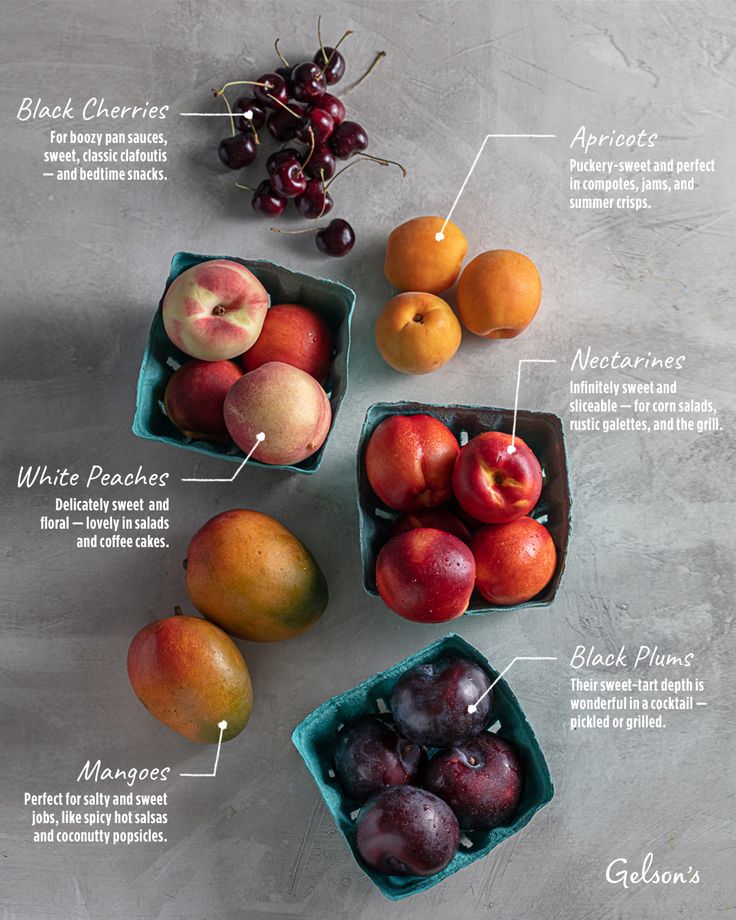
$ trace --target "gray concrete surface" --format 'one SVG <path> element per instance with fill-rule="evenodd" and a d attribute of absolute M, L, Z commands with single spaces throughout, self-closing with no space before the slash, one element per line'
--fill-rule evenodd
<path fill-rule="evenodd" d="M 2 6 L 2 348 L 0 401 L 3 417 L 2 764 L 0 840 L 0 915 L 6 920 L 252 920 L 256 918 L 436 920 L 647 920 L 675 917 L 724 918 L 736 911 L 734 864 L 733 466 L 734 462 L 733 221 L 736 11 L 728 0 L 683 3 L 305 2 L 5 0 Z M 557 798 L 530 826 L 487 858 L 424 895 L 392 905 L 354 865 L 289 740 L 290 729 L 315 705 L 448 631 L 401 621 L 360 589 L 353 454 L 364 412 L 373 401 L 401 398 L 511 405 L 518 357 L 559 357 L 557 369 L 528 376 L 522 405 L 566 414 L 569 355 L 589 342 L 595 349 L 687 353 L 682 389 L 718 404 L 726 428 L 720 435 L 583 435 L 569 439 L 576 525 L 563 587 L 553 608 L 458 622 L 456 629 L 502 666 L 515 655 L 558 655 L 558 666 L 517 667 L 511 681 L 537 731 L 556 779 Z M 267 258 L 346 281 L 358 291 L 349 393 L 319 475 L 303 478 L 250 468 L 232 485 L 194 486 L 177 482 L 182 475 L 224 475 L 222 466 L 130 435 L 135 380 L 152 312 L 176 248 Z M 24 790 L 69 789 L 87 756 L 122 766 L 171 763 L 176 771 L 209 769 L 211 752 L 189 745 L 148 717 L 127 686 L 124 662 L 132 633 L 185 598 L 180 565 L 190 535 L 209 515 L 233 506 L 254 506 L 281 519 L 307 541 L 326 571 L 332 596 L 328 613 L 314 631 L 284 645 L 242 647 L 254 677 L 257 704 L 247 733 L 224 749 L 217 780 L 172 780 L 170 844 L 121 850 L 33 846 L 21 801 Z M 255 75 L 273 65 L 272 40 L 278 35 L 288 56 L 312 55 L 317 12 L 329 37 L 355 29 L 345 49 L 352 77 L 382 48 L 389 54 L 372 81 L 349 97 L 351 111 L 368 127 L 374 151 L 406 162 L 411 176 L 357 167 L 336 187 L 337 213 L 353 221 L 360 239 L 352 258 L 328 262 L 305 237 L 277 238 L 255 219 L 216 161 L 216 125 L 172 118 L 167 129 L 172 160 L 168 184 L 141 187 L 63 186 L 39 177 L 49 122 L 32 127 L 14 121 L 21 96 L 162 100 L 178 111 L 212 106 L 209 89 L 227 77 Z M 466 336 L 457 359 L 431 378 L 405 378 L 385 368 L 373 344 L 371 324 L 390 291 L 380 268 L 387 231 L 411 215 L 447 211 L 485 132 L 555 132 L 558 141 L 489 146 L 455 215 L 474 250 L 519 247 L 538 261 L 545 289 L 542 311 L 528 335 L 495 345 Z M 570 733 L 566 726 L 569 655 L 579 641 L 608 646 L 644 642 L 697 654 L 710 705 L 658 734 Z M 28 463 L 171 471 L 172 549 L 164 554 L 81 552 L 37 527 L 52 492 L 18 492 L 17 466 Z M 656 130 L 669 156 L 717 157 L 718 170 L 693 196 L 674 199 L 647 213 L 576 214 L 566 209 L 568 139 L 583 122 L 594 130 Z M 622 855 L 635 862 L 651 849 L 663 868 L 700 867 L 701 885 L 612 887 L 603 878 L 607 863 Z"/>

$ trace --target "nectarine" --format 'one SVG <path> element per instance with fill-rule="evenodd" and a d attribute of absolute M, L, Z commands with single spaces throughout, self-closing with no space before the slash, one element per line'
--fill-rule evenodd
<path fill-rule="evenodd" d="M 379 552 L 376 568 L 376 578 L 379 594 L 388 607 L 404 618 L 419 622 L 443 622 L 461 616 L 467 608 L 473 590 L 475 578 L 475 562 L 469 547 L 459 539 L 446 532 L 429 528 L 418 528 L 392 537 Z"/>
<path fill-rule="evenodd" d="M 554 575 L 557 563 L 557 555 L 554 542 L 547 529 L 532 518 L 522 517 L 509 523 L 484 526 L 474 537 L 471 546 L 475 559 L 477 576 L 476 587 L 484 598 L 492 604 L 507 605 L 522 603 L 534 597 L 545 588 Z"/>
<path fill-rule="evenodd" d="M 379 424 L 370 437 L 365 453 L 365 469 L 370 485 L 381 501 L 394 510 L 408 512 L 445 503 L 452 493 L 452 470 L 460 448 L 457 440 L 451 431 L 437 419 L 425 414 L 390 416 Z"/>
<path fill-rule="evenodd" d="M 527 514 L 533 509 L 539 499 L 542 487 L 542 472 L 539 462 L 534 454 L 522 439 L 516 436 L 512 451 L 512 437 L 500 431 L 489 431 L 481 434 L 470 440 L 459 453 L 453 472 L 453 488 L 455 496 L 462 507 L 474 518 L 485 523 L 498 524 L 508 522 Z"/>

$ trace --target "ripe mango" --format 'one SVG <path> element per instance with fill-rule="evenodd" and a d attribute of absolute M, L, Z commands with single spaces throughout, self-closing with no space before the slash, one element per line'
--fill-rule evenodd
<path fill-rule="evenodd" d="M 207 620 L 192 616 L 176 615 L 155 621 L 142 628 L 134 637 L 129 648 L 127 666 L 130 683 L 137 696 L 153 716 L 178 733 L 198 743 L 217 743 L 220 733 L 219 723 L 224 719 L 228 724 L 222 735 L 223 741 L 232 739 L 244 729 L 252 710 L 252 687 L 248 668 L 237 646 L 221 629 Z"/>
<path fill-rule="evenodd" d="M 328 590 L 325 578 L 313 556 L 300 540 L 277 520 L 263 513 L 244 509 L 234 509 L 215 516 L 201 527 L 191 540 L 185 564 L 187 589 L 190 599 L 201 613 L 231 634 L 248 640 L 265 642 L 282 640 L 299 634 L 319 620 L 328 604 Z"/>

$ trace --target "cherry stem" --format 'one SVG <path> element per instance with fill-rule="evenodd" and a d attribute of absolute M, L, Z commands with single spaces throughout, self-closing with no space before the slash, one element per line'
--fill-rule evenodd
<path fill-rule="evenodd" d="M 371 64 L 364 74 L 354 83 L 347 87 L 343 92 L 339 94 L 339 99 L 351 92 L 364 82 L 378 64 L 382 58 L 386 56 L 386 51 L 381 51 L 376 56 Z"/>
<path fill-rule="evenodd" d="M 246 184 L 235 181 L 235 186 L 241 189 L 248 190 L 252 192 L 256 192 L 256 189 Z"/>
<path fill-rule="evenodd" d="M 272 227 L 270 228 L 271 232 L 289 235 L 296 234 L 300 234 L 310 232 L 315 232 L 322 228 L 310 226 L 305 228 L 292 230 L 285 230 L 280 228 Z"/>
<path fill-rule="evenodd" d="M 315 138 L 313 130 L 310 124 L 308 128 L 310 136 L 310 150 L 309 154 L 306 159 L 302 164 L 299 173 L 302 175 L 306 166 L 309 162 L 314 152 L 315 148 Z"/>
<path fill-rule="evenodd" d="M 321 16 L 318 16 L 317 32 L 320 45 L 320 49 L 324 63 L 320 73 L 323 75 L 325 71 L 330 65 L 341 44 L 349 35 L 353 34 L 353 30 L 346 30 L 332 50 L 332 52 L 328 59 L 323 43 L 321 35 Z"/>
<path fill-rule="evenodd" d="M 325 68 L 328 64 L 328 60 L 324 46 L 321 33 L 321 15 L 318 15 L 317 28 L 317 34 L 323 61 Z"/>
<path fill-rule="evenodd" d="M 322 167 L 320 170 L 320 179 L 322 188 L 323 196 L 323 203 L 322 208 L 319 215 L 317 216 L 317 220 L 321 219 L 325 212 L 327 201 L 326 203 L 327 193 L 327 187 L 325 183 L 324 169 Z"/>
<path fill-rule="evenodd" d="M 231 81 L 224 84 L 219 88 L 212 90 L 214 96 L 216 97 L 222 95 L 226 89 L 232 86 L 249 85 L 265 87 L 269 87 L 269 84 L 255 81 Z"/>
<path fill-rule="evenodd" d="M 274 41 L 274 46 L 276 53 L 285 67 L 290 67 L 289 62 L 285 58 L 279 48 L 279 43 L 280 39 L 278 38 Z"/>
<path fill-rule="evenodd" d="M 293 116 L 293 117 L 300 118 L 301 116 L 280 100 L 276 97 L 269 93 L 268 92 L 268 97 L 275 102 Z"/>
<path fill-rule="evenodd" d="M 235 137 L 237 132 L 236 131 L 232 109 L 226 95 L 222 93 L 222 97 L 226 107 L 229 114 L 229 118 L 231 129 L 232 137 Z M 257 138 L 256 141 L 257 144 Z"/>
<path fill-rule="evenodd" d="M 354 154 L 383 166 L 396 165 L 401 169 L 404 177 L 408 174 L 406 169 L 399 163 L 395 161 L 377 157 L 359 152 Z M 329 181 L 326 186 L 327 190 L 337 177 L 344 173 L 349 168 L 357 164 L 360 161 L 356 159 L 357 160 L 353 160 L 336 173 Z"/>
<path fill-rule="evenodd" d="M 361 152 L 357 152 L 356 155 L 363 158 L 379 163 L 381 165 L 394 165 L 400 168 L 403 177 L 407 177 L 408 173 L 407 169 L 399 162 L 386 158 L 378 157 Z"/>

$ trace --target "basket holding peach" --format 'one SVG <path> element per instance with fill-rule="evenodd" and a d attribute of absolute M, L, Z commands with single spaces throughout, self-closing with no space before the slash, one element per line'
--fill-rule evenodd
<path fill-rule="evenodd" d="M 387 607 L 406 619 L 422 622 L 442 622 L 461 616 L 468 608 L 474 590 L 489 604 L 501 607 L 528 602 L 542 593 L 557 572 L 558 560 L 555 542 L 546 527 L 531 517 L 540 501 L 544 475 L 536 455 L 520 437 L 496 430 L 481 432 L 461 447 L 455 433 L 439 419 L 424 413 L 409 415 L 391 414 L 372 430 L 363 455 L 365 477 L 387 512 L 400 512 L 376 557 L 376 588 Z"/>
<path fill-rule="evenodd" d="M 336 343 L 329 325 L 312 309 L 298 303 L 269 304 L 269 292 L 245 265 L 229 259 L 210 259 L 198 263 L 181 272 L 169 286 L 162 303 L 164 327 L 174 346 L 193 359 L 182 364 L 168 380 L 163 403 L 168 419 L 188 438 L 219 444 L 234 443 L 244 454 L 255 453 L 254 460 L 273 465 L 292 465 L 304 461 L 321 448 L 333 422 L 331 405 L 326 390 Z"/>

